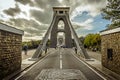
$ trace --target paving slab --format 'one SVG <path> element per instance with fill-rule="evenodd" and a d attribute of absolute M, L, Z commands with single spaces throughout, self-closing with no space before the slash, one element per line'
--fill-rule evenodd
<path fill-rule="evenodd" d="M 86 78 L 80 70 L 74 69 L 43 69 L 39 75 L 37 76 L 35 80 L 88 80 Z"/>

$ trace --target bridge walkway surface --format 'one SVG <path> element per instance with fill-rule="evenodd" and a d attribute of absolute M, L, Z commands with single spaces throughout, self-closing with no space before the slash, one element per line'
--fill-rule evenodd
<path fill-rule="evenodd" d="M 26 71 L 24 71 L 21 75 L 17 76 L 15 80 L 70 80 L 68 79 L 73 80 L 109 80 L 107 79 L 106 78 L 106 77 L 96 71 L 89 66 L 81 60 L 74 54 L 74 50 L 72 49 L 65 49 L 61 48 L 63 49 L 55 49 L 49 54 L 45 57 L 39 61 L 34 65 Z"/>

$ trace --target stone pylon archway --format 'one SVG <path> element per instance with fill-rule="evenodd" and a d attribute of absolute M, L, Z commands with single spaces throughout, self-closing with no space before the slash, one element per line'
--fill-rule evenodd
<path fill-rule="evenodd" d="M 51 33 L 50 39 L 51 43 L 50 46 L 51 48 L 55 48 L 57 44 L 57 32 L 64 32 L 65 34 L 65 47 L 68 48 L 72 48 L 72 38 L 70 28 L 68 22 L 66 18 L 66 16 L 70 16 L 68 15 L 69 11 L 69 8 L 62 8 L 64 9 L 56 7 L 54 9 L 53 7 L 54 13 L 54 17 L 57 17 L 53 19 L 56 19 L 53 21 L 55 21 L 52 28 Z M 64 29 L 60 30 L 62 29 L 58 29 L 58 23 L 61 19 L 64 23 Z"/>
<path fill-rule="evenodd" d="M 43 49 L 44 51 L 49 37 L 50 35 L 50 46 L 51 48 L 55 48 L 57 45 L 57 33 L 60 32 L 64 32 L 65 34 L 65 47 L 68 48 L 72 48 L 72 36 L 74 40 L 77 48 L 77 52 L 80 53 L 81 53 L 81 55 L 88 59 L 90 58 L 85 49 L 84 48 L 83 44 L 82 44 L 77 35 L 73 27 L 72 26 L 71 21 L 70 23 L 69 12 L 70 8 L 68 7 L 53 7 L 54 15 L 53 13 L 53 18 L 52 22 L 45 35 L 43 38 L 43 39 L 35 53 L 32 58 L 37 58 L 41 56 Z M 58 23 L 61 19 L 63 21 L 65 25 L 64 24 L 64 29 L 58 29 Z"/>

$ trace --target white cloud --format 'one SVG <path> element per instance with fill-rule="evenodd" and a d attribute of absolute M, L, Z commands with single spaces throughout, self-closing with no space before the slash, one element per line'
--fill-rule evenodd
<path fill-rule="evenodd" d="M 7 15 L 0 12 L 0 19 L 4 20 L 14 19 L 7 22 L 9 22 L 13 23 L 19 28 L 25 30 L 25 32 L 29 32 L 30 34 L 24 33 L 26 34 L 24 38 L 24 39 L 28 40 L 32 38 L 33 39 L 37 39 L 41 38 L 42 38 L 49 26 L 52 19 L 52 7 L 57 6 L 69 6 L 70 8 L 70 18 L 73 20 L 77 15 L 81 15 L 82 13 L 82 12 L 86 11 L 89 13 L 86 15 L 91 15 L 93 18 L 98 15 L 99 15 L 100 11 L 100 10 L 103 6 L 104 8 L 105 2 L 104 0 L 73 0 L 42 0 L 15 0 L 19 7 L 21 11 L 20 13 L 16 13 L 16 14 L 18 14 L 13 17 L 7 16 Z M 73 26 L 75 29 L 78 29 L 80 26 L 82 29 L 91 30 L 94 28 L 92 24 L 91 24 L 94 20 L 91 18 L 81 23 L 73 22 L 74 23 Z M 15 8 L 14 4 L 15 4 L 14 0 L 9 0 L 3 1 L 1 0 L 0 3 L 0 10 L 7 9 L 11 7 Z M 34 27 L 35 29 L 36 30 L 34 32 L 36 33 L 35 35 L 30 37 L 31 34 L 33 34 L 34 33 L 29 30 L 29 28 L 23 29 L 26 27 Z M 2 7 L 4 7 L 5 8 L 1 8 L 1 5 L 1 4 L 5 4 Z M 42 35 L 41 35 L 37 33 L 40 32 Z M 38 38 L 38 34 L 39 36 L 39 38 Z M 8 4 L 10 3 L 11 5 Z M 14 13 L 16 12 L 12 12 Z M 28 35 L 29 37 L 27 37 Z"/>
<path fill-rule="evenodd" d="M 23 36 L 23 43 L 24 41 L 37 40 L 41 40 L 43 38 L 40 36 L 36 36 L 32 37 L 34 36 L 28 37 Z"/>
<path fill-rule="evenodd" d="M 91 18 L 89 19 L 88 19 L 85 21 L 80 23 L 76 22 L 73 22 L 73 27 L 76 29 L 80 28 L 83 29 L 87 30 L 91 30 L 95 27 L 91 24 L 94 20 Z"/>
<path fill-rule="evenodd" d="M 91 17 L 90 19 L 88 19 L 83 23 L 85 24 L 89 24 L 93 22 L 94 21 Z"/>
<path fill-rule="evenodd" d="M 62 3 L 63 0 L 57 0 L 61 3 Z"/>
<path fill-rule="evenodd" d="M 42 12 L 44 12 L 44 9 L 43 9 L 39 7 L 40 8 L 35 7 L 31 7 L 29 4 L 25 5 L 18 3 L 16 4 L 18 4 L 20 9 L 21 9 L 22 12 L 16 16 L 14 17 L 17 18 L 24 18 L 28 20 L 32 19 L 31 18 L 30 14 L 30 10 L 34 10 Z"/>
<path fill-rule="evenodd" d="M 2 12 L 0 12 L 1 14 L 0 15 L 0 19 L 6 21 L 7 21 L 11 18 L 13 17 L 9 16 L 8 16 Z"/>
<path fill-rule="evenodd" d="M 0 0 L 0 11 L 5 10 L 3 9 L 7 9 L 11 7 L 15 7 L 15 1 L 13 0 Z"/>
<path fill-rule="evenodd" d="M 95 17 L 100 14 L 100 10 L 96 9 L 97 8 L 93 5 L 88 5 L 84 6 L 83 4 L 83 6 L 81 5 L 77 7 L 76 7 L 72 13 L 71 14 L 71 19 L 74 19 L 77 15 L 81 15 L 82 13 L 82 12 L 86 11 L 90 14 L 87 14 L 93 17 Z"/>

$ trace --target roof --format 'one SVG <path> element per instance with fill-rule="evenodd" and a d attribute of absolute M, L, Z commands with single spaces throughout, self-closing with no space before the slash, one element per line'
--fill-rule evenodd
<path fill-rule="evenodd" d="M 100 32 L 100 35 L 105 35 L 115 33 L 120 32 L 120 27 L 113 29 Z"/>
<path fill-rule="evenodd" d="M 0 30 L 6 31 L 17 34 L 23 35 L 24 33 L 24 31 L 13 27 L 11 26 L 0 22 Z"/>
<path fill-rule="evenodd" d="M 65 11 L 63 10 L 68 11 L 69 11 L 70 7 L 53 7 L 53 10 L 57 11 L 56 10 L 58 11 L 59 10 Z"/>
<path fill-rule="evenodd" d="M 70 7 L 53 7 L 53 9 L 70 9 Z"/>

